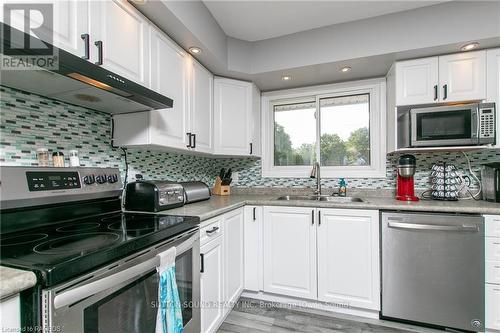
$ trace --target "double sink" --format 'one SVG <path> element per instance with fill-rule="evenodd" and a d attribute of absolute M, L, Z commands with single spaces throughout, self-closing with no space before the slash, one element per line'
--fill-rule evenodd
<path fill-rule="evenodd" d="M 363 202 L 362 198 L 354 197 L 345 197 L 325 195 L 285 195 L 287 196 L 282 196 L 277 199 L 283 201 L 318 201 L 327 202 L 342 203 L 359 202 Z"/>

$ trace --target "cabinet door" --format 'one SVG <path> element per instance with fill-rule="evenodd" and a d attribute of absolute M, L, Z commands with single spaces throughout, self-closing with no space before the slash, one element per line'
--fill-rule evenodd
<path fill-rule="evenodd" d="M 21 306 L 19 294 L 15 294 L 17 295 L 1 300 L 0 305 L 0 314 L 1 312 L 0 320 L 0 324 L 3 330 L 7 332 L 21 332 Z"/>
<path fill-rule="evenodd" d="M 486 51 L 479 51 L 475 52 L 468 52 L 443 56 L 439 56 L 439 78 L 441 90 L 440 100 L 446 102 L 457 101 L 478 100 L 486 98 Z"/>
<path fill-rule="evenodd" d="M 376 310 L 380 310 L 379 247 L 379 232 L 378 211 L 362 210 L 328 209 L 320 209 L 318 215 L 318 297 L 320 301 L 346 304 L 353 307 Z"/>
<path fill-rule="evenodd" d="M 191 81 L 191 89 L 190 93 L 191 97 L 191 131 L 195 136 L 193 139 L 194 150 L 209 153 L 213 152 L 213 75 L 206 69 L 197 62 L 193 61 Z"/>
<path fill-rule="evenodd" d="M 486 284 L 485 291 L 486 292 L 485 303 L 486 328 L 491 329 L 500 330 L 500 285 Z"/>
<path fill-rule="evenodd" d="M 103 67 L 113 72 L 144 86 L 149 87 L 149 43 L 148 38 L 149 22 L 130 4 L 124 0 L 111 0 L 107 1 L 90 1 L 90 32 L 93 42 L 99 41 L 103 41 Z M 97 46 L 91 44 L 93 62 L 98 62 L 98 57 Z"/>
<path fill-rule="evenodd" d="M 214 78 L 214 126 L 215 153 L 219 154 L 236 155 L 250 155 L 250 143 L 249 124 L 251 112 L 251 105 L 252 91 L 250 83 L 235 80 L 219 78 Z"/>
<path fill-rule="evenodd" d="M 438 86 L 439 82 L 438 77 L 438 57 L 432 57 L 430 58 L 426 58 L 400 62 L 396 63 L 396 105 L 411 105 L 418 104 L 433 103 L 438 100 Z"/>
<path fill-rule="evenodd" d="M 312 299 L 317 299 L 316 266 L 316 232 L 315 209 L 296 207 L 264 207 L 263 233 L 264 241 L 264 291 L 274 293 L 291 296 Z"/>
<path fill-rule="evenodd" d="M 151 141 L 156 145 L 170 147 L 183 150 L 187 150 L 188 140 L 187 136 L 189 120 L 188 97 L 188 70 L 191 60 L 189 55 L 174 43 L 164 34 L 155 28 L 152 27 L 150 31 L 151 47 L 151 88 L 159 93 L 169 97 L 174 101 L 173 107 L 168 109 L 151 111 L 150 116 Z"/>
<path fill-rule="evenodd" d="M 497 120 L 496 119 L 497 129 L 497 147 L 500 147 L 500 135 L 498 135 L 500 132 L 500 113 L 499 109 L 500 97 L 500 48 L 496 48 L 498 49 L 487 50 L 487 102 L 495 102 L 497 110 L 496 112 Z"/>
<path fill-rule="evenodd" d="M 245 206 L 244 227 L 244 290 L 257 291 L 263 290 L 263 275 L 262 268 L 263 264 L 262 245 L 262 207 L 254 206 Z"/>
<path fill-rule="evenodd" d="M 200 284 L 201 319 L 201 332 L 215 332 L 224 316 L 222 304 L 224 300 L 223 295 L 223 237 L 218 237 L 200 248 L 200 252 L 203 258 L 203 269 L 201 273 Z"/>
<path fill-rule="evenodd" d="M 244 227 L 243 222 L 243 209 L 239 209 L 224 215 L 224 240 L 225 254 L 224 265 L 225 269 L 224 284 L 225 288 L 224 299 L 227 305 L 224 311 L 230 311 L 232 307 L 231 303 L 237 301 L 243 289 L 244 269 L 244 264 L 243 231 Z"/>
<path fill-rule="evenodd" d="M 261 94 L 259 89 L 254 85 L 252 85 L 252 112 L 251 119 L 249 122 L 251 137 L 251 141 L 252 147 L 250 155 L 252 156 L 259 157 L 261 156 L 261 136 Z"/>
<path fill-rule="evenodd" d="M 39 14 L 35 7 L 39 4 L 47 4 L 52 5 L 53 17 L 53 24 L 52 29 L 47 29 L 43 27 L 37 29 L 36 36 L 46 41 L 52 41 L 52 44 L 62 49 L 78 56 L 85 56 L 85 43 L 81 36 L 83 34 L 89 33 L 88 29 L 89 9 L 89 0 L 74 1 L 64 0 L 42 0 L 36 2 L 30 15 L 30 27 L 40 27 L 44 20 L 43 16 Z M 13 11 L 11 14 L 11 25 L 15 28 L 24 31 L 24 20 L 26 11 Z M 7 0 L 4 4 L 12 3 L 19 4 L 19 1 Z M 2 5 L 1 12 L 4 9 Z M 2 13 L 1 17 L 4 17 Z"/>

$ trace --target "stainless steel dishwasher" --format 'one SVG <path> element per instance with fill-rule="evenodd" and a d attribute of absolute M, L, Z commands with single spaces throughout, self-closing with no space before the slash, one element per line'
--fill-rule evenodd
<path fill-rule="evenodd" d="M 382 212 L 382 317 L 434 325 L 448 328 L 475 331 L 484 331 L 485 296 L 484 285 L 485 281 L 484 264 L 484 222 L 482 216 L 451 214 Z"/>

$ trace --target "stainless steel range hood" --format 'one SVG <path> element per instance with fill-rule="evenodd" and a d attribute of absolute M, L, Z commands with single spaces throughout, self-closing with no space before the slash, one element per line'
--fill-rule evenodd
<path fill-rule="evenodd" d="M 2 70 L 0 78 L 0 84 L 6 86 L 33 93 L 92 109 L 114 114 L 171 108 L 173 104 L 173 100 L 152 90 L 142 86 L 79 57 L 53 46 L 58 54 L 59 63 L 58 69 L 48 69 L 26 70 Z M 2 32 L 5 27 L 32 40 L 36 38 L 1 23 Z M 8 38 L 3 38 L 6 34 L 1 33 L 3 51 L 12 41 Z M 22 49 L 22 56 L 38 56 L 36 51 Z"/>

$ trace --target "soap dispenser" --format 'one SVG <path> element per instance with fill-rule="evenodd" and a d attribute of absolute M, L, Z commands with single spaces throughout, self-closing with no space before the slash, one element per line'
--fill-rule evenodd
<path fill-rule="evenodd" d="M 339 196 L 344 197 L 346 196 L 347 189 L 346 182 L 344 178 L 341 178 L 339 182 Z"/>

